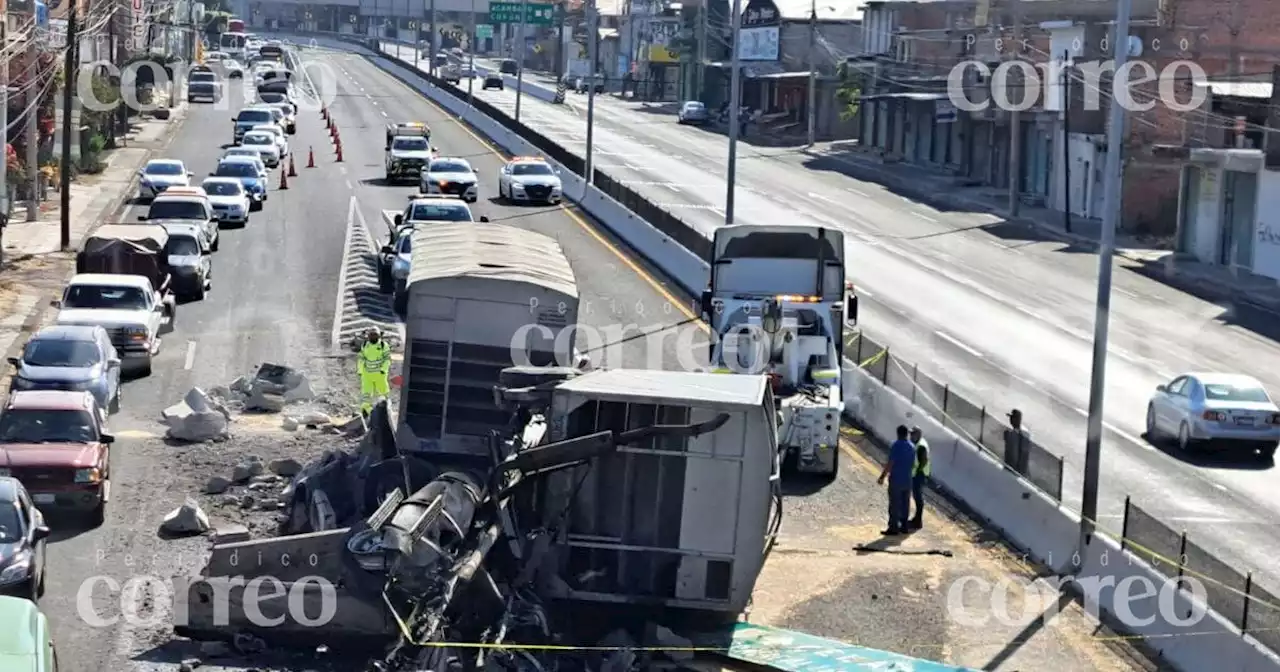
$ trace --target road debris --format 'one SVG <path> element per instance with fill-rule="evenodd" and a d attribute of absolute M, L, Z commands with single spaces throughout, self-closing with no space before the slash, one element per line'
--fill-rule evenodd
<path fill-rule="evenodd" d="M 187 535 L 202 534 L 210 530 L 210 522 L 208 516 L 194 499 L 188 497 L 183 505 L 166 515 L 161 525 L 161 531 L 174 535 Z"/>
<path fill-rule="evenodd" d="M 246 526 L 238 524 L 233 524 L 229 523 L 220 525 L 213 530 L 214 543 L 221 544 L 248 541 L 251 537 L 250 532 Z"/>
<path fill-rule="evenodd" d="M 209 396 L 199 388 L 193 388 L 184 396 L 182 401 L 162 411 L 162 422 L 168 427 L 166 437 L 174 440 L 195 443 L 227 439 L 231 416 L 230 410 L 218 400 Z"/>

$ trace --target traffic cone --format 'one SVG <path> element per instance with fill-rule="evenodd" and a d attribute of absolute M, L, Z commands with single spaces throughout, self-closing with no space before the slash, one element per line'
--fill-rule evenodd
<path fill-rule="evenodd" d="M 335 162 L 339 163 L 343 162 L 343 155 L 341 143 L 338 143 L 336 149 L 336 157 Z"/>
<path fill-rule="evenodd" d="M 325 125 L 326 129 L 330 129 L 332 126 L 332 118 L 327 113 L 324 117 L 326 123 Z"/>
<path fill-rule="evenodd" d="M 294 158 L 292 152 L 289 159 L 288 176 L 293 177 L 297 176 L 296 168 Z"/>
<path fill-rule="evenodd" d="M 337 130 L 336 126 L 331 125 L 330 127 L 329 125 L 329 131 L 331 139 L 332 139 L 336 138 L 337 134 Z"/>
<path fill-rule="evenodd" d="M 287 178 L 287 171 L 282 170 L 280 173 L 281 176 L 278 188 L 281 190 L 286 190 L 289 188 Z"/>
<path fill-rule="evenodd" d="M 308 160 L 307 168 L 315 168 L 314 153 L 313 147 L 309 147 Z"/>
<path fill-rule="evenodd" d="M 322 105 L 321 112 L 320 110 L 323 119 L 328 120 L 329 116 L 327 109 L 327 107 L 323 106 Z"/>

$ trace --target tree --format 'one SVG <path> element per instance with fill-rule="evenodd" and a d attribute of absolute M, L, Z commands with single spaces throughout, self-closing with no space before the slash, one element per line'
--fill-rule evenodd
<path fill-rule="evenodd" d="M 861 93 L 864 83 L 862 73 L 851 70 L 846 63 L 841 63 L 837 70 L 839 81 L 837 92 L 837 100 L 841 103 L 840 117 L 844 120 L 849 120 L 856 116 L 860 105 Z"/>

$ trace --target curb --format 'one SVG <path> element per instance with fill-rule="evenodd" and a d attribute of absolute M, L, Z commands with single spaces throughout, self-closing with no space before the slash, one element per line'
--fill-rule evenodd
<path fill-rule="evenodd" d="M 18 336 L 5 353 L 5 357 L 15 357 L 20 355 L 28 339 L 24 337 L 38 330 L 43 322 L 43 318 L 49 307 L 49 294 L 43 293 L 38 296 L 36 303 L 26 316 L 17 331 Z M 110 200 L 106 206 L 89 216 L 93 223 L 78 240 L 72 241 L 72 249 L 80 248 L 84 240 L 116 213 L 120 211 L 132 197 L 136 190 L 138 178 L 133 167 L 134 175 L 120 195 Z M 168 148 L 185 122 L 187 106 L 184 101 L 180 106 L 173 108 L 173 112 L 180 112 L 180 114 L 171 114 L 169 121 L 169 127 L 159 139 L 160 148 L 148 149 L 142 157 L 140 165 L 151 159 L 157 152 L 161 152 Z M 67 280 L 74 276 L 73 271 L 67 276 Z"/>

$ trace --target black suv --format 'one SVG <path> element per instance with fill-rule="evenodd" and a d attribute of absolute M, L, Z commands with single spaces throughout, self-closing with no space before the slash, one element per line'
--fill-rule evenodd
<path fill-rule="evenodd" d="M 499 71 L 504 74 L 513 75 L 517 75 L 519 70 L 519 64 L 513 59 L 503 59 L 500 64 Z"/>

